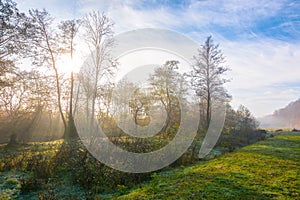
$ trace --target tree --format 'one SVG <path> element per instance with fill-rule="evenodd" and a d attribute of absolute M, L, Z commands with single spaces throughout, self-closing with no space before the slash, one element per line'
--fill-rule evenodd
<path fill-rule="evenodd" d="M 67 21 L 62 21 L 60 25 L 59 26 L 61 33 L 60 37 L 62 41 L 63 46 L 62 47 L 66 52 L 70 54 L 70 59 L 72 60 L 73 59 L 74 49 L 74 41 L 79 28 L 80 22 L 80 20 L 65 20 Z M 72 70 L 70 78 L 70 91 L 69 108 L 67 125 L 63 138 L 66 139 L 74 138 L 78 138 L 78 135 L 77 130 L 75 126 L 73 114 L 73 101 L 74 81 L 74 73 Z M 70 66 L 73 67 L 75 66 Z"/>
<path fill-rule="evenodd" d="M 83 21 L 83 26 L 85 29 L 85 38 L 89 48 L 90 52 L 90 59 L 84 64 L 86 65 L 82 72 L 81 76 L 84 81 L 82 83 L 86 96 L 87 113 L 89 117 L 88 121 L 93 125 L 96 113 L 96 100 L 99 95 L 101 81 L 106 81 L 110 80 L 113 75 L 116 68 L 115 62 L 110 55 L 110 51 L 113 46 L 113 42 L 112 38 L 113 34 L 112 30 L 113 24 L 107 16 L 103 13 L 93 11 L 86 16 Z M 89 105 L 92 108 L 89 112 Z"/>
<path fill-rule="evenodd" d="M 27 29 L 31 27 L 30 21 L 29 21 L 27 16 L 23 13 L 18 10 L 15 3 L 10 0 L 0 0 L 0 60 L 2 61 L 9 57 L 13 54 L 20 54 L 27 45 L 27 37 L 29 36 L 27 33 Z"/>
<path fill-rule="evenodd" d="M 229 68 L 222 66 L 225 61 L 224 57 L 218 45 L 214 44 L 211 36 L 209 36 L 206 41 L 198 50 L 198 55 L 194 56 L 195 63 L 192 70 L 189 74 L 189 76 L 191 79 L 191 84 L 194 90 L 200 101 L 205 102 L 206 124 L 205 130 L 207 130 L 209 126 L 211 118 L 211 112 L 214 101 L 221 100 L 226 100 L 230 98 L 230 96 L 224 88 L 223 85 L 230 80 L 228 80 L 221 77 L 223 74 L 229 70 Z M 201 108 L 199 105 L 200 109 L 201 114 Z"/>
<path fill-rule="evenodd" d="M 17 140 L 22 138 L 29 137 L 31 132 L 34 128 L 34 125 L 41 113 L 42 109 L 45 105 L 45 99 L 49 94 L 42 93 L 40 90 L 42 86 L 38 80 L 41 76 L 38 72 L 34 71 L 26 72 L 28 71 L 19 71 L 19 70 L 10 76 L 11 81 L 15 84 L 10 84 L 3 87 L 0 91 L 0 105 L 1 119 L 0 128 L 3 135 L 1 136 L 10 135 L 11 137 L 10 144 L 15 144 Z"/>
<path fill-rule="evenodd" d="M 222 133 L 225 134 L 233 134 L 231 133 L 237 129 L 238 119 L 236 111 L 233 109 L 229 103 L 227 103 L 226 108 L 226 116 L 224 124 L 223 131 Z"/>
<path fill-rule="evenodd" d="M 9 78 L 15 74 L 17 69 L 13 62 L 14 61 L 6 60 L 0 60 L 0 90 L 5 87 L 13 84 L 13 82 L 11 78 Z"/>
<path fill-rule="evenodd" d="M 21 57 L 24 57 L 23 53 L 25 53 L 27 49 L 28 45 L 28 36 L 29 38 L 28 29 L 32 26 L 26 15 L 18 10 L 15 3 L 10 0 L 0 0 L 0 88 L 9 84 L 12 84 L 12 82 L 6 78 L 10 75 L 8 74 L 13 74 L 17 69 L 14 63 L 13 56 L 22 55 Z"/>
<path fill-rule="evenodd" d="M 108 82 L 103 85 L 102 86 L 100 89 L 100 95 L 98 97 L 98 102 L 102 105 L 100 105 L 102 112 L 101 110 L 102 117 L 101 115 L 100 119 L 103 118 L 109 117 L 112 105 L 112 97 L 113 91 L 115 87 L 115 84 L 113 83 Z"/>
<path fill-rule="evenodd" d="M 149 120 L 147 121 L 150 117 L 149 116 L 150 108 L 152 104 L 151 105 L 151 100 L 149 96 L 146 93 L 146 91 L 144 91 L 139 88 L 134 91 L 132 96 L 129 101 L 130 112 L 131 112 L 133 118 L 136 125 L 142 125 L 140 126 L 146 125 Z"/>
<path fill-rule="evenodd" d="M 254 118 L 249 110 L 245 106 L 241 105 L 236 111 L 228 104 L 227 105 L 226 114 L 226 118 L 222 134 L 219 140 L 219 145 L 226 148 L 230 151 L 234 150 L 236 147 L 240 147 L 256 142 L 260 140 L 265 139 L 265 131 L 261 130 L 256 130 L 258 127 L 258 121 Z"/>
<path fill-rule="evenodd" d="M 33 26 L 26 15 L 18 10 L 16 3 L 10 0 L 0 0 L 0 93 L 1 97 L 0 102 L 0 112 L 4 112 L 3 116 L 1 126 L 4 124 L 9 132 L 12 132 L 11 142 L 16 142 L 16 125 L 23 119 L 25 115 L 27 116 L 28 111 L 32 109 L 27 100 L 29 99 L 28 94 L 29 88 L 28 83 L 23 82 L 26 80 L 29 81 L 31 75 L 26 72 L 20 70 L 15 64 L 15 58 L 25 58 L 29 46 L 28 37 L 31 37 L 28 30 Z M 20 104 L 24 102 L 24 106 Z M 5 132 L 2 128 L 1 132 Z"/>
<path fill-rule="evenodd" d="M 60 47 L 58 41 L 58 37 L 56 33 L 52 28 L 52 24 L 53 20 L 45 9 L 41 11 L 33 9 L 29 11 L 31 18 L 31 22 L 33 26 L 31 30 L 31 42 L 33 46 L 31 51 L 33 55 L 34 59 L 33 63 L 39 65 L 37 66 L 42 66 L 46 64 L 53 70 L 56 88 L 57 102 L 60 115 L 64 125 L 64 129 L 66 132 L 67 124 L 65 116 L 63 112 L 62 103 L 62 98 L 60 76 L 59 71 L 57 65 L 57 60 L 61 54 L 66 51 Z"/>
<path fill-rule="evenodd" d="M 240 105 L 236 113 L 237 117 L 237 129 L 241 131 L 247 132 L 255 130 L 258 126 L 259 124 L 257 120 L 253 117 L 249 109 L 242 105 Z"/>
<path fill-rule="evenodd" d="M 153 89 L 153 96 L 157 98 L 162 104 L 166 112 L 166 122 L 162 130 L 162 132 L 168 133 L 168 130 L 172 124 L 177 120 L 175 115 L 180 115 L 179 102 L 179 98 L 183 98 L 187 90 L 184 86 L 184 79 L 182 75 L 177 71 L 179 62 L 172 60 L 167 62 L 162 66 L 157 68 L 151 76 L 150 74 L 149 82 Z M 177 121 L 181 120 L 179 119 Z"/>

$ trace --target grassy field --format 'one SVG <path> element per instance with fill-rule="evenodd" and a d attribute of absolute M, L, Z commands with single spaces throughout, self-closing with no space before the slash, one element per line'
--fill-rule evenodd
<path fill-rule="evenodd" d="M 236 152 L 224 154 L 214 159 L 205 161 L 200 161 L 193 165 L 179 167 L 152 174 L 152 180 L 136 186 L 132 189 L 123 185 L 118 185 L 110 192 L 99 192 L 96 199 L 242 199 L 300 199 L 300 133 L 286 133 L 276 133 L 276 136 L 249 146 L 242 148 Z M 7 149 L 4 144 L 0 146 L 0 199 L 87 199 L 87 194 L 81 186 L 75 182 L 72 173 L 65 169 L 60 170 L 60 167 L 53 171 L 51 163 L 56 162 L 53 158 L 61 147 L 63 140 L 40 143 L 32 143 Z M 92 171 L 98 169 L 99 165 L 92 166 L 92 163 L 86 166 L 93 167 Z M 118 173 L 112 173 L 118 179 Z M 103 184 L 98 184 L 97 187 L 102 188 Z M 80 173 L 77 168 L 73 173 Z M 50 173 L 52 168 L 52 173 L 48 177 L 46 173 Z M 111 181 L 107 184 L 112 184 L 112 179 L 106 179 Z M 119 174 L 121 178 L 127 178 Z M 85 179 L 90 178 L 86 174 Z"/>
<path fill-rule="evenodd" d="M 279 133 L 274 137 L 243 148 L 235 152 L 223 155 L 216 159 L 199 163 L 188 167 L 184 167 L 160 173 L 153 176 L 153 180 L 146 184 L 132 190 L 127 194 L 114 198 L 121 199 L 239 199 L 243 200 L 248 199 L 300 199 L 300 133 Z"/>

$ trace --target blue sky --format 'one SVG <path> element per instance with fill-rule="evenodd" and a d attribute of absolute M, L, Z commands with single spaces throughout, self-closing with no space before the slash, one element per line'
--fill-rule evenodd
<path fill-rule="evenodd" d="M 21 10 L 25 11 L 31 8 L 46 8 L 57 20 L 81 17 L 91 10 L 99 10 L 104 12 L 115 22 L 115 34 L 138 28 L 165 28 L 177 31 L 184 34 L 200 44 L 204 42 L 205 38 L 209 35 L 213 35 L 214 42 L 219 44 L 227 60 L 227 64 L 232 70 L 228 76 L 233 80 L 225 86 L 233 96 L 232 104 L 236 107 L 240 104 L 246 105 L 257 117 L 272 113 L 276 109 L 285 106 L 291 101 L 300 98 L 300 1 L 292 0 L 279 0 L 275 1 L 263 0 L 176 0 L 122 0 L 50 0 L 46 1 L 34 0 L 16 0 Z"/>

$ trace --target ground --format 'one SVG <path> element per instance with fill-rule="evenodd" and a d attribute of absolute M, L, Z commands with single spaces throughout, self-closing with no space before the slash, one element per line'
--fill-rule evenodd
<path fill-rule="evenodd" d="M 234 152 L 225 154 L 213 159 L 200 161 L 195 164 L 161 171 L 162 172 L 152 174 L 152 180 L 136 186 L 131 189 L 121 185 L 116 188 L 115 192 L 97 195 L 102 199 L 215 199 L 241 199 L 245 200 L 250 199 L 300 199 L 300 133 L 282 132 L 268 139 L 240 149 Z M 34 185 L 30 184 L 25 184 L 27 188 L 22 188 L 22 180 L 31 181 L 32 174 L 25 170 L 18 169 L 27 169 L 35 154 L 41 154 L 49 156 L 54 155 L 62 141 L 44 143 L 30 144 L 7 150 L 4 146 L 0 146 L 0 165 L 1 169 L 0 174 L 0 199 L 36 199 L 44 197 L 50 197 L 66 199 L 84 199 L 86 194 L 80 186 L 72 183 L 70 174 L 66 173 L 57 173 L 54 178 L 47 178 L 47 184 L 34 192 L 22 193 L 22 190 L 30 190 L 30 187 L 37 187 L 38 180 L 33 181 Z M 47 162 L 40 162 L 46 165 L 36 169 L 45 169 Z M 6 155 L 9 150 L 9 156 Z"/>
<path fill-rule="evenodd" d="M 117 197 L 119 199 L 245 199 L 300 199 L 300 133 L 281 133 L 276 136 L 249 146 L 243 148 L 235 152 L 223 155 L 213 160 L 198 163 L 194 165 L 160 173 L 161 174 L 155 174 L 152 181 L 138 188 L 131 190 L 128 194 Z"/>

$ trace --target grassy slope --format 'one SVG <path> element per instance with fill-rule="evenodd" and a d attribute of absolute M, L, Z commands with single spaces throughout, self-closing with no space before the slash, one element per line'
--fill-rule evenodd
<path fill-rule="evenodd" d="M 300 199 L 300 133 L 282 133 L 273 138 L 243 148 L 236 152 L 223 155 L 216 159 L 196 164 L 192 166 L 161 173 L 154 176 L 154 179 L 140 188 L 135 189 L 126 195 L 118 197 L 118 199 L 244 199 Z"/>

